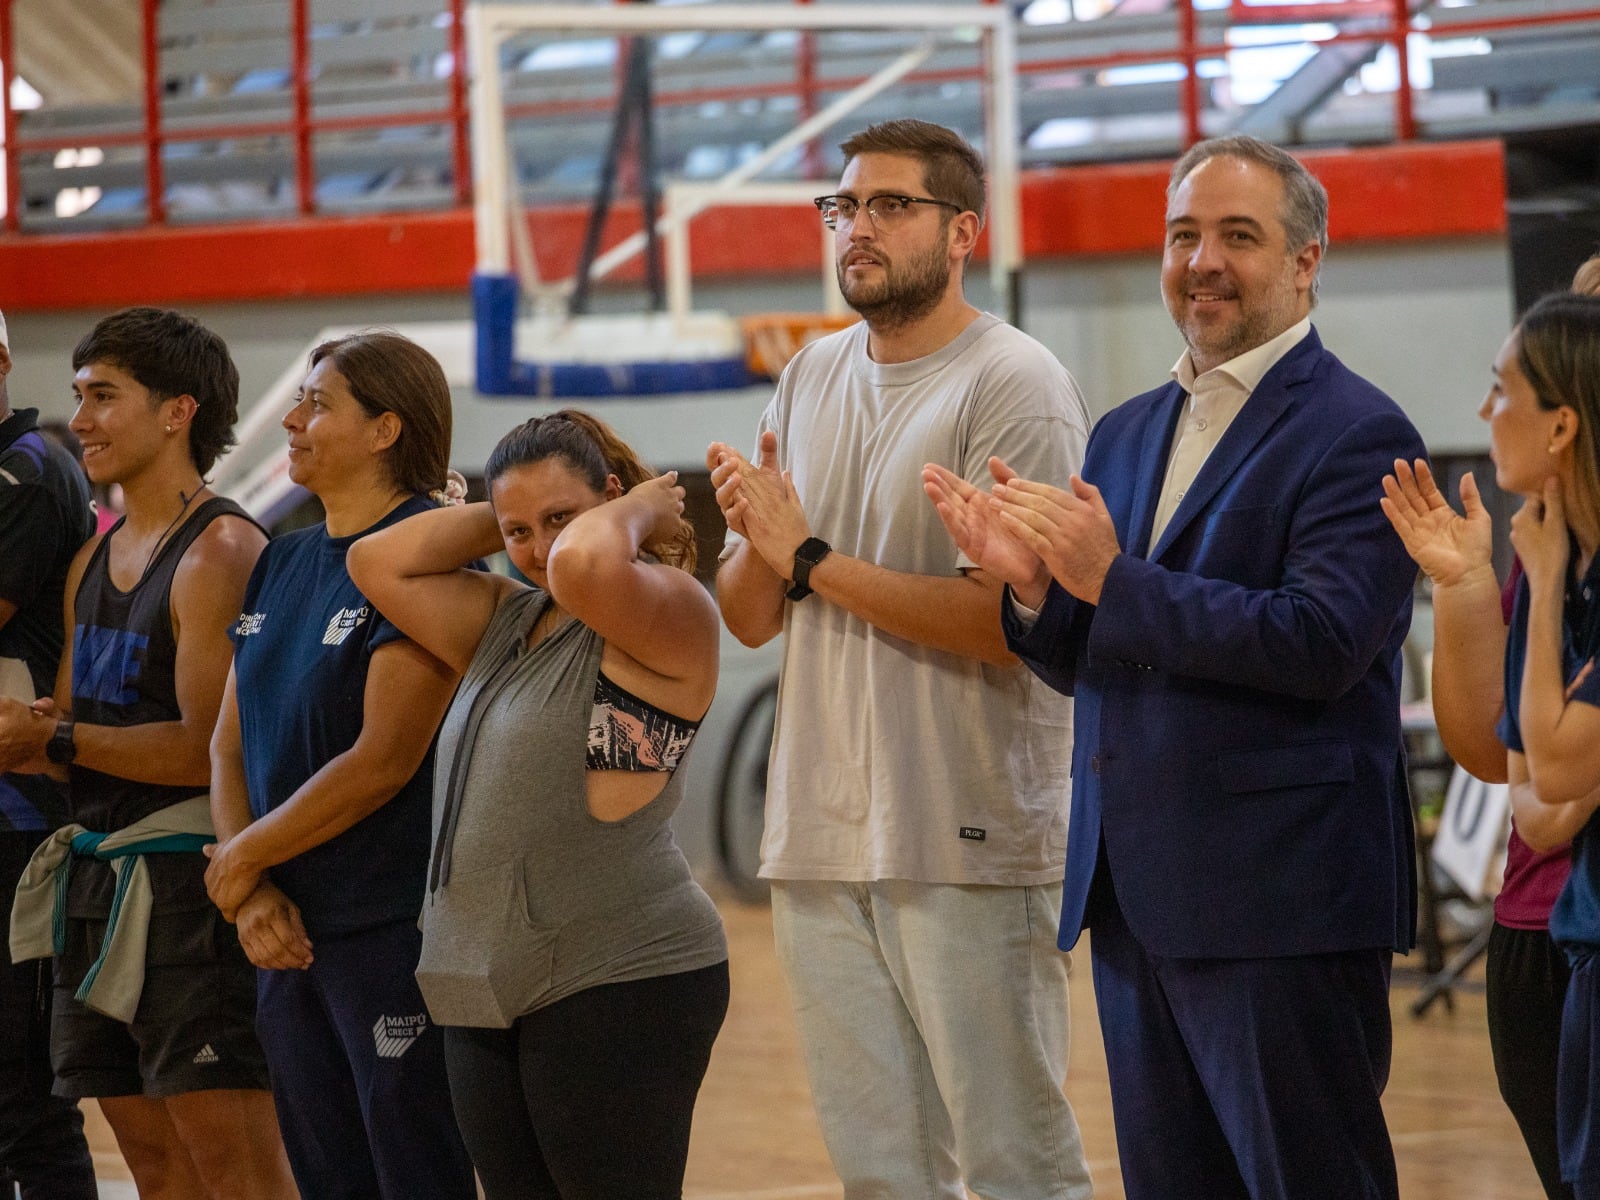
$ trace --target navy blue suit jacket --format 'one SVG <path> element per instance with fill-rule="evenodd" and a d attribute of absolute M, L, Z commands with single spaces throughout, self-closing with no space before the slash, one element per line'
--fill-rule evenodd
<path fill-rule="evenodd" d="M 1038 676 L 1076 699 L 1072 802 L 1060 943 L 1067 950 L 1078 941 L 1101 848 L 1127 925 L 1149 953 L 1173 957 L 1265 957 L 1413 944 L 1416 864 L 1399 718 L 1400 647 L 1408 628 L 1416 569 L 1380 509 L 1381 481 L 1396 459 L 1423 455 L 1419 436 L 1397 405 L 1326 352 L 1314 330 L 1269 371 L 1210 455 L 1156 545 L 1147 544 L 1174 431 L 1188 397 L 1175 382 L 1137 397 L 1104 416 L 1089 438 L 1083 476 L 1101 489 L 1124 551 L 1111 566 L 1098 606 L 1078 601 L 1053 582 L 1039 621 L 1026 631 L 1004 605 L 1007 641 Z"/>

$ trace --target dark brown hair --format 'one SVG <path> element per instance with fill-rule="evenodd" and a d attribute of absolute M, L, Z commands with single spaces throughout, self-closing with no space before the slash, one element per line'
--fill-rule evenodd
<path fill-rule="evenodd" d="M 343 377 L 352 394 L 370 418 L 392 411 L 401 421 L 401 434 L 384 456 L 394 486 L 422 496 L 445 486 L 452 435 L 452 411 L 449 385 L 437 360 L 421 346 L 390 330 L 367 330 L 319 344 L 310 354 L 309 366 L 313 368 L 325 360 L 331 361 Z"/>
<path fill-rule="evenodd" d="M 490 487 L 511 468 L 533 465 L 553 457 L 559 458 L 583 477 L 593 492 L 604 492 L 609 475 L 615 475 L 626 492 L 657 475 L 607 424 L 580 410 L 564 409 L 548 416 L 531 418 L 505 435 L 491 453 L 485 467 L 485 481 Z M 642 548 L 662 562 L 692 573 L 696 564 L 696 546 L 693 526 L 680 518 L 678 531 L 671 538 L 649 541 Z"/>
<path fill-rule="evenodd" d="M 1579 418 L 1579 436 L 1575 444 L 1577 488 L 1600 516 L 1600 297 L 1570 293 L 1549 294 L 1534 304 L 1524 315 L 1518 326 L 1517 362 L 1544 410 L 1571 407 Z"/>
<path fill-rule="evenodd" d="M 918 159 L 922 164 L 925 185 L 930 198 L 955 203 L 964 211 L 973 211 L 982 221 L 985 215 L 985 171 L 982 157 L 959 134 L 943 126 L 915 119 L 897 119 L 873 125 L 854 134 L 839 146 L 847 164 L 859 154 L 872 153 L 901 155 Z"/>
<path fill-rule="evenodd" d="M 235 443 L 233 428 L 238 416 L 239 375 L 224 340 L 194 319 L 169 309 L 133 306 L 104 317 L 75 347 L 72 358 L 74 372 L 93 362 L 103 362 L 124 371 L 149 392 L 155 404 L 186 394 L 194 399 L 197 407 L 188 427 L 190 459 L 203 477 L 221 454 Z"/>

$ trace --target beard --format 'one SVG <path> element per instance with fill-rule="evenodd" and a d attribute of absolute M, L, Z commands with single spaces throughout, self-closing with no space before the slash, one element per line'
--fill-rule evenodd
<path fill-rule="evenodd" d="M 871 282 L 850 278 L 843 265 L 849 255 L 860 251 L 853 249 L 836 261 L 836 276 L 845 301 L 872 326 L 881 329 L 909 326 L 931 313 L 945 296 L 950 276 L 950 265 L 944 243 L 940 239 L 925 253 L 898 264 L 874 250 L 870 252 L 881 267 L 884 277 Z"/>
<path fill-rule="evenodd" d="M 1290 281 L 1280 281 L 1262 293 L 1244 293 L 1230 280 L 1211 284 L 1191 275 L 1184 280 L 1182 295 L 1163 295 L 1169 313 L 1190 349 L 1214 365 L 1229 361 L 1270 340 L 1294 324 L 1298 318 L 1296 294 Z M 1244 295 L 1249 301 L 1230 323 L 1202 320 L 1187 310 L 1185 297 L 1189 291 L 1208 289 L 1238 300 Z"/>
<path fill-rule="evenodd" d="M 1181 315 L 1175 322 L 1187 345 L 1217 364 L 1229 361 L 1265 342 L 1281 330 L 1274 329 L 1271 314 L 1259 312 L 1245 313 L 1237 320 L 1225 326 L 1210 325 Z"/>

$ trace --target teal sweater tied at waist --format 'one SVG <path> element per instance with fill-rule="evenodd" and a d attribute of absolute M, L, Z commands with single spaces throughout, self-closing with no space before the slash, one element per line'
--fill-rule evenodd
<path fill-rule="evenodd" d="M 109 861 L 117 880 L 103 944 L 75 997 L 89 1008 L 125 1023 L 132 1021 L 142 993 L 153 893 L 144 856 L 153 853 L 195 853 L 215 841 L 208 796 L 200 795 L 164 808 L 122 829 L 100 834 L 73 823 L 58 829 L 34 852 L 17 886 L 10 924 L 10 947 L 13 963 L 61 954 L 65 945 L 67 893 L 73 856 Z"/>

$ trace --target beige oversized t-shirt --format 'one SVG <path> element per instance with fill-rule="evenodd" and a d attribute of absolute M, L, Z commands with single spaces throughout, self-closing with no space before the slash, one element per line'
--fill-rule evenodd
<path fill-rule="evenodd" d="M 762 875 L 769 878 L 862 881 L 893 878 L 932 883 L 1024 885 L 1059 881 L 1064 863 L 1071 746 L 1071 704 L 1020 667 L 1002 668 L 908 643 L 815 596 L 786 606 L 783 666 L 768 789 Z M 989 456 L 998 454 L 1023 476 L 1063 486 L 1082 461 L 1089 421 L 1075 381 L 1042 344 L 985 313 L 942 350 L 912 362 L 881 365 L 869 360 L 862 323 L 803 348 L 785 372 L 760 427 L 777 432 L 781 465 L 791 472 L 814 533 L 844 553 L 905 573 L 950 576 L 971 565 L 958 552 L 921 487 L 922 465 L 939 462 L 987 490 Z"/>

